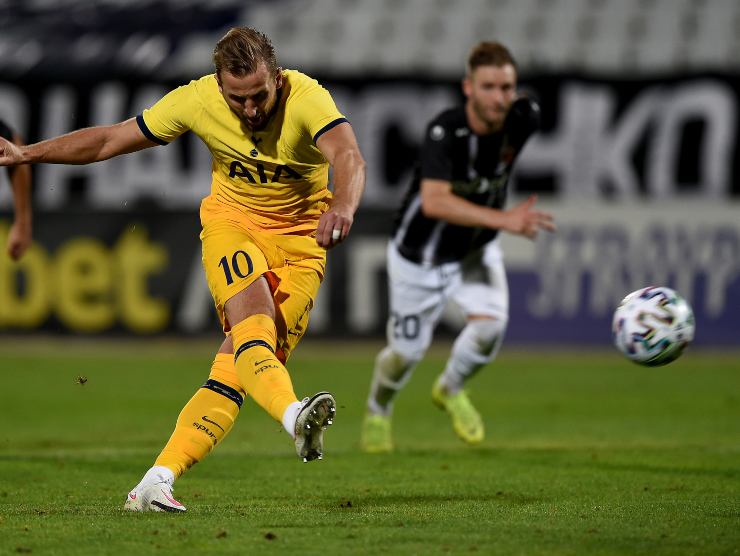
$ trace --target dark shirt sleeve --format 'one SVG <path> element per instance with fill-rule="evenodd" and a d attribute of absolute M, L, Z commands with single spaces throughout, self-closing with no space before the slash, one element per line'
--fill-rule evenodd
<path fill-rule="evenodd" d="M 452 132 L 436 120 L 431 122 L 427 128 L 424 140 L 420 159 L 421 165 L 421 178 L 436 179 L 441 180 L 452 181 L 453 177 L 452 152 Z"/>

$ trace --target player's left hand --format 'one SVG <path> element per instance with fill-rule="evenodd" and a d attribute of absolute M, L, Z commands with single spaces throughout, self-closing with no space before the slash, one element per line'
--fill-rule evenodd
<path fill-rule="evenodd" d="M 537 199 L 537 195 L 530 195 L 526 200 L 509 209 L 504 212 L 507 224 L 507 226 L 501 228 L 513 234 L 520 235 L 532 240 L 535 240 L 540 230 L 545 230 L 551 232 L 556 231 L 553 215 L 548 212 L 534 209 L 534 205 Z"/>
<path fill-rule="evenodd" d="M 353 211 L 347 207 L 340 205 L 331 205 L 328 211 L 323 214 L 320 218 L 316 233 L 316 242 L 322 247 L 329 249 L 342 242 L 348 235 L 353 222 Z"/>

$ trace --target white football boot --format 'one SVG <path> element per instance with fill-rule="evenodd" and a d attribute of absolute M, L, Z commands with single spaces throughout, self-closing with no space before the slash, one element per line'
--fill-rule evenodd
<path fill-rule="evenodd" d="M 174 478 L 169 471 L 170 477 L 164 477 L 157 473 L 155 467 L 147 473 L 140 484 L 128 493 L 124 506 L 124 510 L 139 512 L 148 512 L 146 511 L 179 513 L 186 511 L 186 507 L 174 498 L 172 485 Z"/>
<path fill-rule="evenodd" d="M 319 392 L 311 398 L 305 398 L 302 402 L 302 407 L 296 418 L 295 427 L 295 445 L 297 454 L 305 462 L 323 458 L 323 431 L 332 424 L 336 411 L 336 405 L 333 396 L 327 392 Z"/>

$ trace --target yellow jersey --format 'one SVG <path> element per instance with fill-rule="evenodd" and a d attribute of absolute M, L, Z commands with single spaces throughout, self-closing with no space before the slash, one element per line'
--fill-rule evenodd
<path fill-rule="evenodd" d="M 258 227 L 269 232 L 306 234 L 315 231 L 319 216 L 327 209 L 331 194 L 328 189 L 329 165 L 315 143 L 323 133 L 346 120 L 338 110 L 329 92 L 309 76 L 293 70 L 283 70 L 283 84 L 271 117 L 264 129 L 256 132 L 249 130 L 231 110 L 221 94 L 214 74 L 208 75 L 173 90 L 137 117 L 137 123 L 147 138 L 160 144 L 167 144 L 188 130 L 193 131 L 207 145 L 213 157 L 211 196 L 207 201 L 215 201 L 239 210 Z"/>

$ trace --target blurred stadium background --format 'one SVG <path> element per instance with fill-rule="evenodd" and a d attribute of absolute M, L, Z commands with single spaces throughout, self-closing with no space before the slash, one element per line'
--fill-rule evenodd
<path fill-rule="evenodd" d="M 230 26 L 245 24 L 260 28 L 273 38 L 281 65 L 302 70 L 322 80 L 353 124 L 368 162 L 368 189 L 350 241 L 330 254 L 329 272 L 308 333 L 316 337 L 381 337 L 386 314 L 384 247 L 394 211 L 406 187 L 425 122 L 438 110 L 457 99 L 467 49 L 478 39 L 497 39 L 509 45 L 520 64 L 520 83 L 541 100 L 545 127 L 524 151 L 511 185 L 515 197 L 537 192 L 559 220 L 560 232 L 533 242 L 505 237 L 512 305 L 508 343 L 609 345 L 611 310 L 627 292 L 650 283 L 675 286 L 693 305 L 697 319 L 697 345 L 737 347 L 740 334 L 740 159 L 737 116 L 740 91 L 740 2 L 729 0 L 216 0 L 208 2 L 149 0 L 0 0 L 0 115 L 32 142 L 85 126 L 112 123 L 136 115 L 172 87 L 211 71 L 211 49 Z M 37 166 L 34 173 L 35 246 L 18 266 L 0 254 L 0 330 L 10 334 L 34 333 L 112 335 L 217 334 L 218 328 L 200 265 L 197 206 L 209 189 L 209 155 L 195 137 L 184 137 L 174 144 L 91 166 Z M 0 183 L 0 242 L 4 245 L 12 206 L 9 186 Z M 445 321 L 452 325 L 458 316 L 451 312 Z"/>

